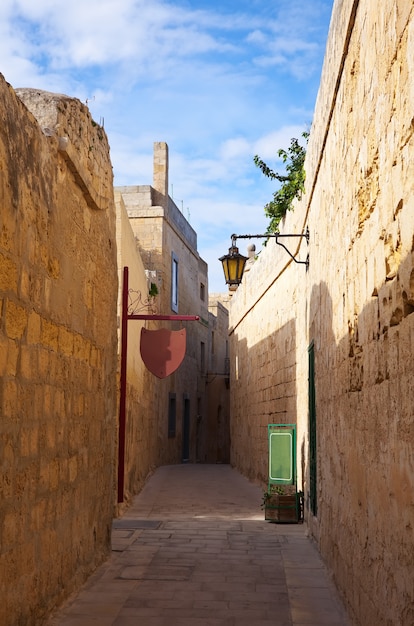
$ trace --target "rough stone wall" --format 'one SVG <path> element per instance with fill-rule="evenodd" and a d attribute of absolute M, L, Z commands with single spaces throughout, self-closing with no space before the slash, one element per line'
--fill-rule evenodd
<path fill-rule="evenodd" d="M 0 624 L 40 625 L 52 608 L 83 581 L 108 552 L 113 505 L 113 467 L 116 409 L 116 301 L 117 293 L 115 219 L 112 195 L 112 174 L 107 141 L 103 130 L 93 124 L 86 107 L 71 98 L 27 90 L 18 92 L 29 108 L 49 114 L 50 123 L 39 125 L 11 87 L 0 77 L 0 204 L 0 463 L 1 467 L 0 546 Z"/>
<path fill-rule="evenodd" d="M 145 322 L 137 320 L 128 320 L 127 363 L 126 417 L 124 503 L 128 504 L 133 496 L 141 490 L 148 476 L 158 464 L 157 436 L 159 407 L 157 399 L 159 395 L 159 381 L 146 368 L 140 356 L 140 334 Z M 130 302 L 136 309 L 136 313 L 145 314 L 155 310 L 157 299 L 152 300 L 148 297 L 151 279 L 147 279 L 144 267 L 121 194 L 118 190 L 115 194 L 117 214 L 117 241 L 119 286 L 118 309 L 118 319 L 121 319 L 121 313 L 124 266 L 129 268 L 129 288 L 131 292 Z M 118 352 L 121 356 L 121 328 L 119 327 Z M 116 461 L 116 474 L 118 470 L 118 455 Z M 152 282 L 157 281 L 154 276 Z"/>
<path fill-rule="evenodd" d="M 251 461 L 244 459 L 245 437 L 258 433 L 257 421 L 265 423 L 269 397 L 271 416 L 280 409 L 280 399 L 296 394 L 289 415 L 298 419 L 298 472 L 309 496 L 307 412 L 307 346 L 314 341 L 317 439 L 317 517 L 311 514 L 306 496 L 306 518 L 347 604 L 353 623 L 362 626 L 409 626 L 414 622 L 413 561 L 414 493 L 413 433 L 414 242 L 414 88 L 414 2 L 379 2 L 335 1 L 321 85 L 308 147 L 306 195 L 284 224 L 284 232 L 296 232 L 308 223 L 311 235 L 309 272 L 304 277 L 300 266 L 291 265 L 279 278 L 276 251 L 268 246 L 235 295 L 231 309 L 232 355 L 249 355 L 250 364 L 238 365 L 240 384 L 233 387 L 232 422 L 233 461 L 248 475 L 262 479 L 267 467 L 263 437 L 251 449 Z M 267 349 L 274 353 L 273 370 L 279 370 L 281 357 L 290 371 L 277 396 L 272 397 L 275 378 Z M 264 321 L 266 310 L 273 320 L 260 323 L 260 302 Z M 267 286 L 258 274 L 268 267 Z M 271 276 L 276 277 L 277 290 L 269 287 Z M 249 394 L 245 390 L 250 381 L 256 386 Z M 237 373 L 233 358 L 231 382 Z M 282 356 L 275 351 L 285 344 Z M 296 345 L 286 364 L 293 341 Z"/>
<path fill-rule="evenodd" d="M 298 307 L 298 285 L 306 286 L 308 279 L 305 265 L 298 265 L 292 262 L 285 251 L 270 241 L 244 278 L 242 284 L 232 298 L 230 308 L 231 422 L 231 463 L 252 480 L 266 486 L 268 474 L 268 424 L 298 423 L 302 415 L 298 407 L 298 387 L 300 379 L 298 357 L 298 338 L 303 330 L 303 323 Z M 301 232 L 301 214 L 298 210 L 289 217 L 290 223 L 285 232 Z M 306 259 L 307 247 L 302 241 L 298 259 Z M 287 245 L 294 251 L 297 243 Z"/>

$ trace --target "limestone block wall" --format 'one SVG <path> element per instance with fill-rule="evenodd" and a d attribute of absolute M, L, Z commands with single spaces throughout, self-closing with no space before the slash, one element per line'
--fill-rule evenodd
<path fill-rule="evenodd" d="M 208 349 L 209 353 L 207 377 L 208 403 L 208 413 L 203 425 L 207 435 L 201 439 L 207 443 L 200 455 L 200 460 L 211 463 L 228 463 L 230 459 L 230 386 L 228 324 L 229 317 L 228 310 L 228 299 L 221 294 L 210 294 L 209 299 L 209 342 Z"/>
<path fill-rule="evenodd" d="M 305 278 L 293 264 L 280 275 L 277 252 L 268 246 L 234 297 L 231 309 L 232 345 L 232 429 L 233 461 L 247 474 L 262 481 L 266 466 L 263 438 L 254 437 L 267 420 L 289 407 L 289 416 L 296 416 L 298 427 L 298 471 L 305 488 L 307 522 L 347 604 L 353 625 L 367 626 L 411 625 L 414 621 L 414 596 L 412 588 L 414 507 L 413 423 L 414 249 L 413 162 L 414 144 L 414 65 L 413 60 L 414 2 L 364 3 L 358 0 L 335 1 L 322 79 L 308 147 L 306 195 L 282 227 L 288 233 L 307 224 L 310 230 L 310 268 Z M 308 402 L 308 347 L 313 341 L 315 353 L 316 433 L 316 516 L 309 507 Z M 276 395 L 269 359 L 284 378 Z M 249 435 L 252 443 L 249 462 L 244 456 Z M 277 293 L 270 285 L 270 276 L 276 279 Z"/>
<path fill-rule="evenodd" d="M 252 480 L 266 486 L 268 475 L 268 424 L 302 423 L 306 427 L 307 407 L 303 410 L 297 402 L 303 367 L 301 351 L 306 350 L 302 345 L 303 335 L 306 331 L 305 321 L 299 310 L 301 289 L 306 290 L 309 278 L 305 265 L 295 264 L 281 247 L 272 240 L 260 253 L 258 258 L 243 278 L 243 282 L 231 299 L 230 308 L 230 362 L 231 378 L 230 411 L 231 463 Z M 303 226 L 304 215 L 299 206 L 289 217 L 284 232 L 300 233 Z M 298 251 L 298 259 L 305 260 L 308 250 L 304 239 Z M 287 244 L 292 253 L 296 251 L 300 238 Z M 298 485 L 304 484 L 300 473 L 304 457 L 298 465 Z"/>
<path fill-rule="evenodd" d="M 141 490 L 148 476 L 158 464 L 159 460 L 158 422 L 160 413 L 159 398 L 160 381 L 146 369 L 140 354 L 140 342 L 141 328 L 147 324 L 143 321 L 132 320 L 128 322 L 127 361 L 126 422 L 125 476 L 124 500 L 127 505 L 133 496 Z M 157 298 L 150 300 L 149 295 L 150 282 L 147 278 L 136 240 L 132 230 L 121 192 L 118 190 L 115 194 L 117 214 L 117 241 L 119 286 L 118 309 L 118 319 L 121 319 L 121 314 L 123 279 L 123 267 L 129 267 L 129 288 L 131 292 L 130 303 L 136 308 L 136 312 L 142 314 L 154 312 L 157 307 Z M 121 354 L 121 328 L 119 327 L 118 353 Z M 116 471 L 118 471 L 118 456 Z"/>
<path fill-rule="evenodd" d="M 115 218 L 108 144 L 103 130 L 92 122 L 87 108 L 74 99 L 41 92 L 19 92 L 30 111 L 1 76 L 0 85 L 0 204 L 0 481 L 0 623 L 17 625 L 42 624 L 51 609 L 83 582 L 108 553 L 113 505 L 113 467 L 116 418 L 116 300 L 117 292 Z M 44 124 L 40 111 L 50 120 Z"/>

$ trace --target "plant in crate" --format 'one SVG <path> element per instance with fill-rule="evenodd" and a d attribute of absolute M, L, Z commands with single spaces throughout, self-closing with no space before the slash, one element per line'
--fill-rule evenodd
<path fill-rule="evenodd" d="M 301 518 L 300 494 L 297 493 L 294 485 L 283 485 L 271 484 L 263 494 L 262 503 L 262 507 L 265 512 L 265 520 L 282 523 L 297 523 Z"/>

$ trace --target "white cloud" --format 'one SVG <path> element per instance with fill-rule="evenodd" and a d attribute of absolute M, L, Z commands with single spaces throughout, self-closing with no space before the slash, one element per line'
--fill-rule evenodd
<path fill-rule="evenodd" d="M 272 167 L 280 167 L 276 150 L 288 147 L 292 137 L 299 137 L 311 120 L 332 0 L 280 0 L 276 3 L 224 0 L 220 3 L 202 4 L 192 0 L 72 0 L 3 0 L 0 4 L 0 70 L 13 87 L 34 87 L 74 96 L 87 103 L 96 122 L 104 122 L 110 145 L 116 185 L 152 184 L 152 142 L 167 141 L 170 149 L 170 188 L 175 200 L 198 233 L 199 252 L 212 268 L 222 271 L 216 258 L 227 251 L 231 232 L 264 231 L 266 224 L 263 208 L 274 190 L 274 185 L 254 166 L 253 157 L 256 153 Z M 211 277 L 210 286 L 217 291 Z"/>
<path fill-rule="evenodd" d="M 294 125 L 290 126 L 284 126 L 261 137 L 254 143 L 254 153 L 258 155 L 261 159 L 265 160 L 281 161 L 277 154 L 279 149 L 287 149 L 289 146 L 292 138 L 297 138 L 303 146 L 304 142 L 301 138 L 302 134 L 306 129 L 304 125 Z"/>
<path fill-rule="evenodd" d="M 220 155 L 224 161 L 243 158 L 251 154 L 251 146 L 247 140 L 242 137 L 238 137 L 240 138 L 235 138 L 226 140 L 221 146 Z"/>
<path fill-rule="evenodd" d="M 246 40 L 249 43 L 255 44 L 260 46 L 264 46 L 268 43 L 268 38 L 264 32 L 260 30 L 254 30 L 247 35 Z"/>
<path fill-rule="evenodd" d="M 15 38 L 36 44 L 40 56 L 48 57 L 47 63 L 53 68 L 86 67 L 130 61 L 143 70 L 148 69 L 154 59 L 163 58 L 168 64 L 168 60 L 213 52 L 227 52 L 233 48 L 232 44 L 211 35 L 205 27 L 212 20 L 204 19 L 208 14 L 200 11 L 184 10 L 175 5 L 153 1 L 149 3 L 143 0 L 73 0 L 69 3 L 62 0 L 20 0 L 15 4 L 18 10 L 14 17 Z"/>

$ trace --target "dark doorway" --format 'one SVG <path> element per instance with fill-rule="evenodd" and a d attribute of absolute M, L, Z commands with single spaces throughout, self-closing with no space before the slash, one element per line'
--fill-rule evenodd
<path fill-rule="evenodd" d="M 190 455 L 190 401 L 188 397 L 184 396 L 183 411 L 183 417 L 182 440 L 182 462 L 188 462 Z"/>

